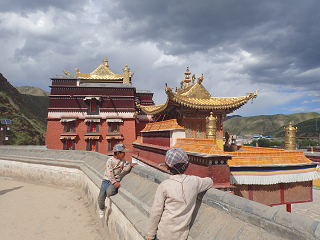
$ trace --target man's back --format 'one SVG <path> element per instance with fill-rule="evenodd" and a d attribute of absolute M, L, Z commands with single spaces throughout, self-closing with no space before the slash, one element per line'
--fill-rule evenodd
<path fill-rule="evenodd" d="M 154 225 L 158 227 L 157 235 L 159 239 L 186 239 L 189 231 L 189 225 L 195 205 L 198 193 L 207 190 L 212 186 L 213 182 L 210 178 L 202 178 L 194 176 L 188 176 L 183 174 L 174 175 L 160 184 L 157 190 L 150 218 L 150 226 Z"/>

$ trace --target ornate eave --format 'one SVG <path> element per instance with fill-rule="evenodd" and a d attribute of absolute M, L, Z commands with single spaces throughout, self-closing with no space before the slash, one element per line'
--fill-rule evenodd
<path fill-rule="evenodd" d="M 137 108 L 141 109 L 144 113 L 150 115 L 157 114 L 163 111 L 167 108 L 169 101 L 169 99 L 167 99 L 167 102 L 165 104 L 157 105 L 146 106 L 138 104 L 136 104 Z"/>
<path fill-rule="evenodd" d="M 168 98 L 173 101 L 186 107 L 195 109 L 204 110 L 231 110 L 233 111 L 239 108 L 248 102 L 249 100 L 257 97 L 257 89 L 256 93 L 250 93 L 245 96 L 233 97 L 221 97 L 199 98 L 191 98 L 178 93 L 173 93 L 170 88 L 167 92 Z"/>
<path fill-rule="evenodd" d="M 203 111 L 221 111 L 227 114 L 239 108 L 248 102 L 249 100 L 257 97 L 257 93 L 259 89 L 254 93 L 249 93 L 245 96 L 231 97 L 212 97 L 202 84 L 203 80 L 203 75 L 196 80 L 195 75 L 193 75 L 191 80 L 189 76 L 191 74 L 187 66 L 187 71 L 185 72 L 186 78 L 180 82 L 181 87 L 178 90 L 177 86 L 174 93 L 172 89 L 165 84 L 166 86 L 165 90 L 168 97 L 166 103 L 159 105 L 145 106 L 137 104 L 137 108 L 140 108 L 145 114 L 154 115 L 160 113 L 164 111 L 168 112 L 173 109 L 170 107 L 178 106 L 191 109 Z M 190 84 L 192 80 L 192 84 Z"/>

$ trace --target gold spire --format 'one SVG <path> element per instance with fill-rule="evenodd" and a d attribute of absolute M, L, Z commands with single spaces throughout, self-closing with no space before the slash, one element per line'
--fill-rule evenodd
<path fill-rule="evenodd" d="M 192 73 L 189 71 L 189 67 L 187 65 L 187 69 L 185 73 L 184 73 L 186 76 L 184 80 L 184 81 L 186 84 L 185 85 L 185 89 L 187 86 L 188 88 L 190 84 L 189 84 L 191 81 L 189 75 Z"/>
<path fill-rule="evenodd" d="M 291 121 L 289 124 L 289 127 L 285 128 L 284 126 L 285 132 L 285 150 L 296 150 L 296 134 L 297 128 L 293 127 Z"/>
<path fill-rule="evenodd" d="M 129 69 L 127 63 L 125 66 L 125 69 L 123 69 L 123 83 L 130 83 L 130 76 L 129 71 L 130 73 L 130 67 Z"/>
<path fill-rule="evenodd" d="M 109 68 L 107 56 L 106 55 L 105 62 L 105 66 Z"/>

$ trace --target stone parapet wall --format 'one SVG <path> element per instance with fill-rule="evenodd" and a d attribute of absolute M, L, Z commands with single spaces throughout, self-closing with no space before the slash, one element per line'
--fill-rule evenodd
<path fill-rule="evenodd" d="M 197 239 L 201 240 L 214 239 L 320 239 L 320 222 L 270 207 L 215 189 L 210 189 L 204 194 L 198 196 L 198 202 L 194 214 L 188 239 L 192 240 Z M 94 152 L 76 151 L 49 150 L 42 147 L 22 147 L 2 146 L 0 150 L 0 177 L 9 177 L 20 180 L 53 184 L 60 186 L 74 186 L 84 192 L 88 202 L 98 219 L 97 206 L 97 199 L 106 161 L 108 156 Z M 113 239 L 146 239 L 149 213 L 158 184 L 169 177 L 169 175 L 146 167 L 136 166 L 130 173 L 123 177 L 119 194 L 112 197 L 110 202 L 107 198 L 107 206 L 112 210 L 108 212 L 106 219 L 100 221 L 105 233 Z"/>

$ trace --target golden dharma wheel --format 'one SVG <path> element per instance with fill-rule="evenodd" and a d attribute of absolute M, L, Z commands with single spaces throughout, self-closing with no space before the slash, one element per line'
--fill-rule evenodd
<path fill-rule="evenodd" d="M 216 139 L 217 123 L 217 118 L 215 117 L 213 117 L 213 112 L 210 112 L 210 116 L 206 117 L 206 138 L 211 139 Z"/>
<path fill-rule="evenodd" d="M 292 124 L 290 121 L 289 126 L 290 127 L 285 128 L 285 149 L 288 150 L 296 150 L 296 132 L 297 128 L 293 127 L 292 128 Z"/>

